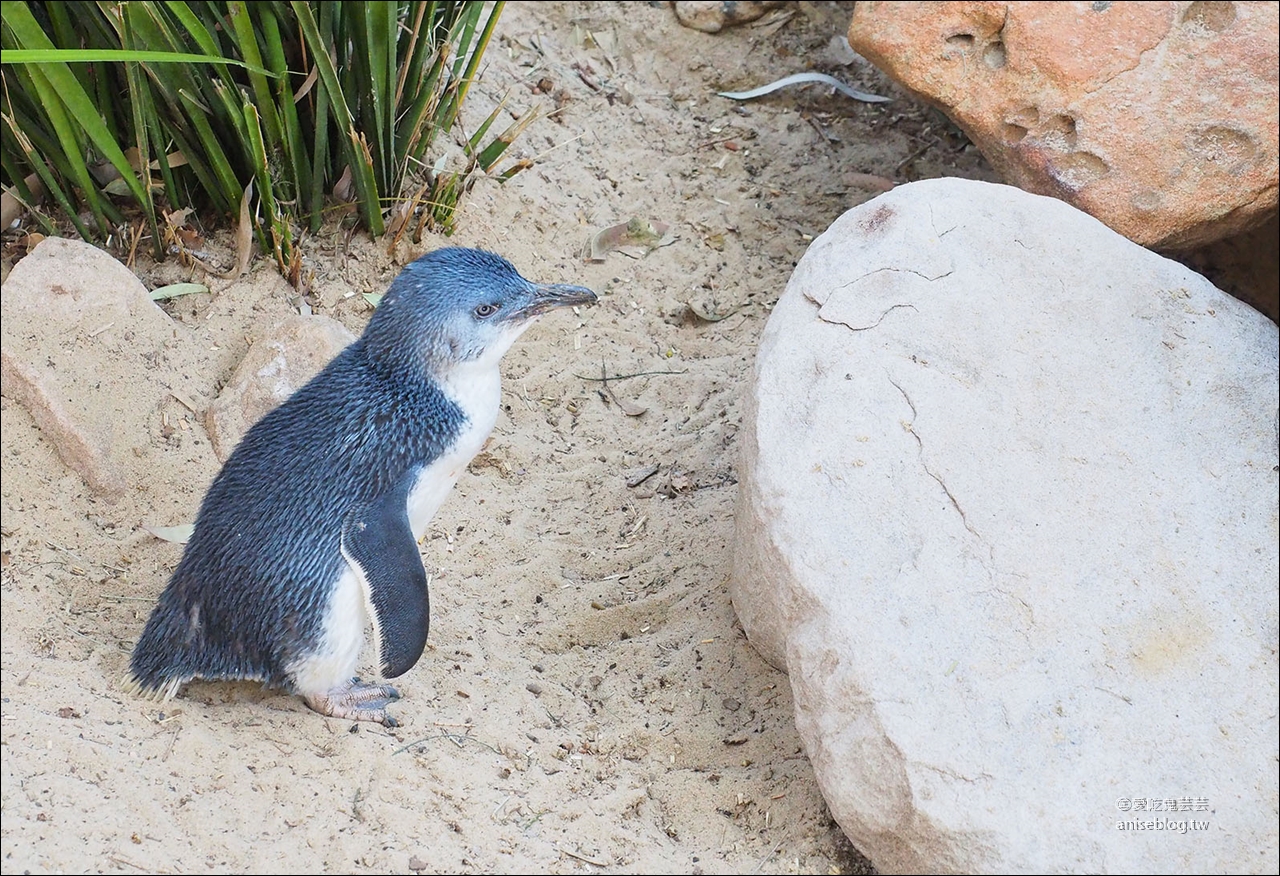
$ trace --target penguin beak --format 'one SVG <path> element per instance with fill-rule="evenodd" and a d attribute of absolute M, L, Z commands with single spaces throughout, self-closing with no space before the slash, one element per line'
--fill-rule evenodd
<path fill-rule="evenodd" d="M 551 310 L 566 307 L 597 304 L 598 298 L 593 291 L 585 287 L 563 284 L 532 284 L 532 295 L 527 304 L 512 316 L 522 320 L 533 319 Z"/>

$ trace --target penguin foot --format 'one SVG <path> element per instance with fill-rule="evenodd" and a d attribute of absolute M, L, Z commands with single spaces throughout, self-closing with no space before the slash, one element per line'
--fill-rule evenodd
<path fill-rule="evenodd" d="M 399 723 L 385 711 L 388 704 L 400 698 L 399 692 L 391 685 L 362 683 L 354 679 L 348 685 L 319 694 L 304 694 L 304 700 L 309 707 L 318 713 L 337 718 L 380 723 L 388 727 L 396 727 Z"/>

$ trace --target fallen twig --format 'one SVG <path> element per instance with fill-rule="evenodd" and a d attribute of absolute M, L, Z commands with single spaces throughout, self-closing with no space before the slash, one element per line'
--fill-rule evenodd
<path fill-rule="evenodd" d="M 578 375 L 573 376 L 583 380 L 606 383 L 611 380 L 619 380 L 628 379 L 636 377 L 656 375 L 677 375 L 689 373 L 687 369 L 677 371 L 667 370 L 648 371 L 622 375 L 604 375 L 602 370 L 602 377 L 594 377 Z"/>
<path fill-rule="evenodd" d="M 607 867 L 608 863 L 593 859 L 584 855 L 574 852 L 562 847 L 557 847 L 560 852 L 572 858 L 600 867 Z"/>

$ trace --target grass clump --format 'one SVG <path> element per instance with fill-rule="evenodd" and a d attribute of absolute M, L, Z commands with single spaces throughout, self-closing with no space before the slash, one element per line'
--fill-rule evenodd
<path fill-rule="evenodd" d="M 6 190 L 25 204 L 47 230 L 52 218 L 38 210 L 40 189 L 86 239 L 101 242 L 133 220 L 148 226 L 158 254 L 162 254 L 161 211 L 192 207 L 251 222 L 261 248 L 272 253 L 284 271 L 297 266 L 296 236 L 319 228 L 327 206 L 354 204 L 363 226 L 376 237 L 386 231 L 385 212 L 399 202 L 396 236 L 405 232 L 405 183 L 414 168 L 428 171 L 408 207 L 422 207 L 418 233 L 425 224 L 450 230 L 458 200 L 478 172 L 490 172 L 532 113 L 484 143 L 501 107 L 468 139 L 468 167 L 452 174 L 426 160 L 436 135 L 454 126 L 504 4 L 473 2 L 183 2 L 36 2 L 5 0 L 0 5 L 2 175 Z M 519 161 L 498 176 L 503 180 L 529 164 Z"/>

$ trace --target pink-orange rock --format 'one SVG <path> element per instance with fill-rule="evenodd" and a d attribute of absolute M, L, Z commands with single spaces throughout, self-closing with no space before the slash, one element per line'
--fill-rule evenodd
<path fill-rule="evenodd" d="M 940 108 L 961 126 L 1006 180 L 1032 192 L 1058 197 L 1088 212 L 1136 242 L 1159 249 L 1191 249 L 1251 229 L 1276 212 L 1280 158 L 1278 122 L 1280 115 L 1280 4 L 1272 2 L 949 2 L 943 3 L 859 2 L 848 33 L 851 45 L 895 79 Z"/>

